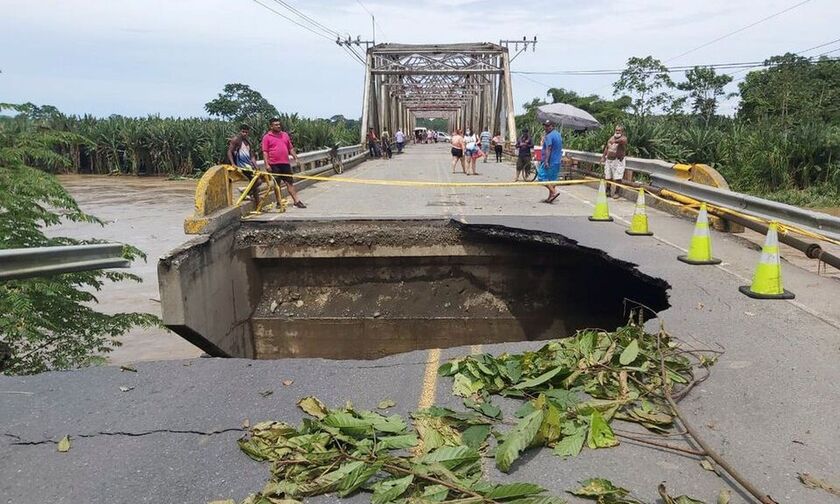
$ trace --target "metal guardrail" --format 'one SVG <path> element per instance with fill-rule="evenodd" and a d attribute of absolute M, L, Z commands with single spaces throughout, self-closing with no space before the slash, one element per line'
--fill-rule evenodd
<path fill-rule="evenodd" d="M 329 157 L 331 149 L 322 149 L 322 150 L 303 152 L 298 154 L 298 158 L 299 164 L 295 167 L 298 173 L 312 175 L 311 171 L 321 167 L 325 162 L 329 161 Z M 360 144 L 348 146 L 338 148 L 338 157 L 343 161 L 350 161 L 360 154 L 368 151 Z M 257 163 L 258 168 L 264 168 L 264 161 L 260 159 Z"/>
<path fill-rule="evenodd" d="M 675 164 L 664 161 L 626 157 L 626 168 L 651 175 L 651 186 L 679 193 L 694 199 L 707 202 L 713 205 L 738 211 L 758 217 L 790 224 L 821 233 L 833 239 L 840 239 L 840 218 L 830 215 L 741 193 L 684 180 L 675 176 Z M 573 159 L 594 164 L 601 164 L 601 154 L 571 150 L 565 150 Z"/>
<path fill-rule="evenodd" d="M 110 268 L 126 268 L 130 266 L 130 261 L 122 256 L 123 244 L 91 244 L 83 245 L 6 249 L 0 250 L 0 280 L 11 280 L 65 273 Z"/>

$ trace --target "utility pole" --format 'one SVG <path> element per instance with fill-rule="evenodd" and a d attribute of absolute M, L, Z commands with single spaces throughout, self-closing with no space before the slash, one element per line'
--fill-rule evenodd
<path fill-rule="evenodd" d="M 500 45 L 509 49 L 513 46 L 514 51 L 518 51 L 510 58 L 511 63 L 519 54 L 526 51 L 530 47 L 534 53 L 536 47 L 537 41 L 537 36 L 534 36 L 533 39 L 529 40 L 524 35 L 521 40 L 500 40 Z"/>

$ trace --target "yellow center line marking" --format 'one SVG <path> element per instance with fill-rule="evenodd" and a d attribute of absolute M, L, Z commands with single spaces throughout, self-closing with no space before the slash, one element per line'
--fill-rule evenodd
<path fill-rule="evenodd" d="M 477 355 L 483 353 L 481 344 L 476 344 L 478 345 L 471 345 L 470 348 L 470 353 L 473 355 Z"/>
<path fill-rule="evenodd" d="M 437 384 L 437 371 L 440 364 L 441 350 L 438 348 L 429 350 L 425 369 L 420 397 L 418 403 L 418 409 L 423 409 L 431 407 L 435 403 Z"/>

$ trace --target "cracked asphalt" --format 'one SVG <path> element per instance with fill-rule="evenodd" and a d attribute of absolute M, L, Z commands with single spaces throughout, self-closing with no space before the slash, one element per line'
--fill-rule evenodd
<path fill-rule="evenodd" d="M 501 198 L 472 189 L 390 192 L 384 197 L 362 197 L 370 187 L 322 184 L 304 190 L 307 217 L 381 215 L 383 204 L 411 216 L 431 212 L 428 202 L 449 201 L 455 210 L 434 210 L 477 226 L 498 226 L 555 233 L 638 265 L 640 271 L 670 283 L 670 307 L 648 325 L 654 331 L 661 322 L 686 344 L 726 350 L 707 379 L 680 404 L 706 440 L 753 482 L 783 504 L 836 504 L 837 497 L 801 485 L 796 474 L 807 473 L 836 484 L 840 481 L 840 437 L 837 432 L 840 403 L 840 310 L 838 281 L 783 263 L 786 287 L 798 295 L 794 301 L 763 302 L 742 296 L 736 288 L 750 278 L 759 254 L 739 238 L 714 232 L 715 254 L 725 260 L 719 267 L 693 268 L 675 260 L 691 234 L 692 222 L 649 209 L 654 238 L 629 238 L 623 232 L 634 205 L 628 201 L 609 202 L 617 222 L 593 225 L 586 220 L 596 193 L 587 187 L 567 187 L 555 206 L 536 203 L 542 190 L 503 190 Z M 416 408 L 429 377 L 430 352 L 419 351 L 371 361 L 196 359 L 135 363 L 136 373 L 105 367 L 24 377 L 0 377 L 0 503 L 204 503 L 214 499 L 241 498 L 261 488 L 268 478 L 268 466 L 251 460 L 236 447 L 243 421 L 280 419 L 296 423 L 302 416 L 294 404 L 301 397 L 314 394 L 332 406 L 350 401 L 369 410 L 385 397 L 396 401 L 393 413 L 406 414 Z M 587 477 L 607 477 L 647 502 L 657 502 L 656 486 L 664 480 L 672 491 L 712 502 L 728 482 L 701 467 L 694 457 L 624 442 L 618 448 L 589 451 L 564 462 L 545 450 L 530 451 L 508 476 L 496 473 L 488 463 L 490 479 L 506 481 L 535 481 L 559 496 Z M 403 163 L 367 162 L 351 176 L 445 179 L 446 159 L 431 146 Z M 462 407 L 451 395 L 449 379 L 431 380 L 434 403 Z M 479 350 L 494 353 L 537 348 L 540 342 L 488 345 Z M 501 167 L 480 166 L 486 180 L 502 180 L 510 174 Z M 441 361 L 480 349 L 461 347 L 441 350 Z M 69 433 L 73 444 L 68 453 L 57 453 L 55 443 Z M 736 490 L 732 503 L 752 502 Z M 514 404 L 499 401 L 508 416 Z M 349 502 L 367 502 L 367 496 L 354 496 Z M 313 502 L 333 502 L 339 499 L 327 496 Z M 668 441 L 692 446 L 677 436 Z M 304 216 L 295 208 L 288 217 Z"/>

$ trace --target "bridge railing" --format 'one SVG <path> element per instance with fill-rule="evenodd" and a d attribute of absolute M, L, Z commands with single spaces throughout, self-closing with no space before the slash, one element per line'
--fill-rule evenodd
<path fill-rule="evenodd" d="M 194 213 L 185 220 L 184 229 L 186 234 L 205 234 L 227 225 L 253 209 L 253 205 L 249 200 L 238 206 L 235 205 L 240 196 L 234 193 L 234 184 L 243 180 L 243 176 L 227 165 L 217 165 L 208 169 L 201 178 L 196 187 Z M 311 176 L 329 174 L 333 173 L 333 166 L 330 161 L 331 148 L 297 154 L 299 163 L 293 168 L 295 173 Z M 367 150 L 360 144 L 338 148 L 338 157 L 346 169 L 365 160 Z M 295 186 L 306 186 L 312 182 L 304 180 L 295 182 Z M 263 161 L 258 161 L 257 166 L 261 171 L 265 168 Z M 273 199 L 274 195 L 269 192 L 268 198 Z"/>
<path fill-rule="evenodd" d="M 644 173 L 650 177 L 650 185 L 659 189 L 663 189 L 720 207 L 736 210 L 765 219 L 791 224 L 821 233 L 833 239 L 840 239 L 840 217 L 830 215 L 730 190 L 728 183 L 714 168 L 703 164 L 682 164 L 659 160 L 627 157 L 625 166 L 635 172 Z M 563 150 L 572 158 L 582 163 L 601 164 L 601 154 L 572 150 Z"/>

